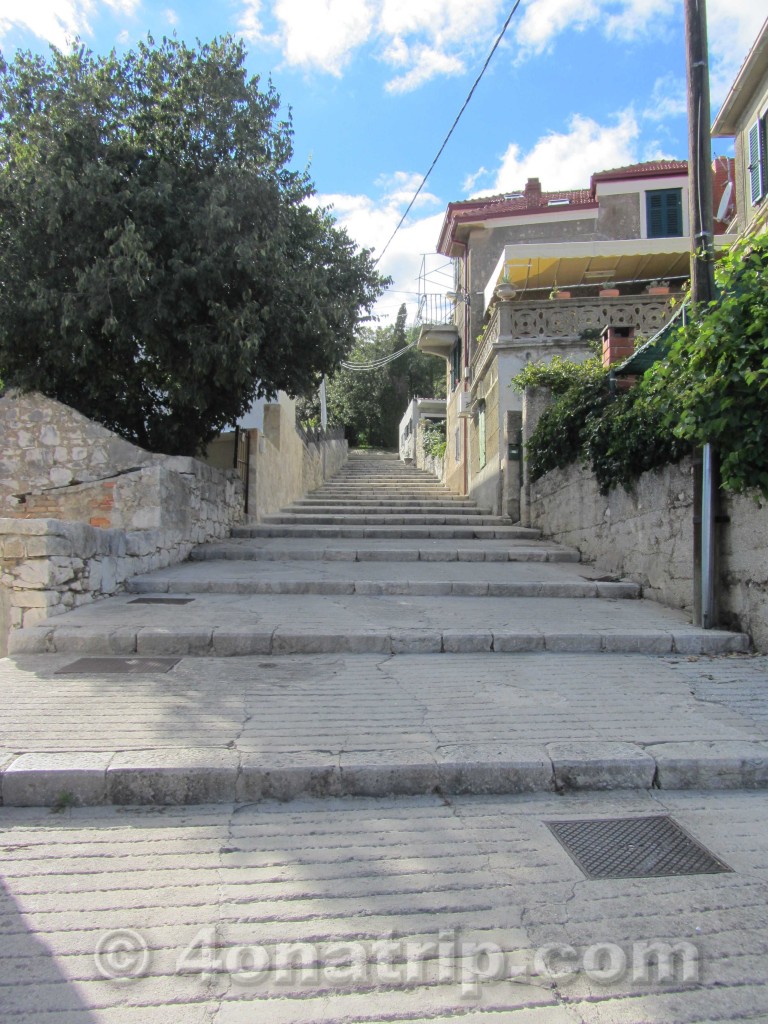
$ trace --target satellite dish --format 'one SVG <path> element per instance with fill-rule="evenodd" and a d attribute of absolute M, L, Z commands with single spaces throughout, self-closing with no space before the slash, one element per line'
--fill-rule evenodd
<path fill-rule="evenodd" d="M 719 221 L 725 221 L 730 204 L 733 191 L 733 184 L 730 180 L 724 189 L 715 219 Z"/>

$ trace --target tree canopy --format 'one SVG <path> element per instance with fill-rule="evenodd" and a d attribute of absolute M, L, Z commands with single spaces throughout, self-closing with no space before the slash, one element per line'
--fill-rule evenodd
<path fill-rule="evenodd" d="M 70 405 L 145 448 L 173 453 L 194 453 L 247 409 L 254 397 L 282 389 L 295 396 L 309 390 L 320 375 L 331 373 L 352 348 L 357 328 L 384 287 L 368 250 L 360 250 L 313 199 L 309 175 L 292 169 L 291 119 L 280 119 L 280 100 L 271 83 L 262 91 L 257 77 L 247 78 L 243 45 L 227 36 L 193 50 L 175 39 L 145 42 L 123 55 L 96 56 L 79 45 L 67 53 L 52 48 L 48 57 L 18 52 L 9 64 L 0 56 L 0 374 L 8 385 L 39 390 Z"/>
<path fill-rule="evenodd" d="M 398 428 L 409 402 L 415 397 L 445 397 L 445 362 L 411 348 L 407 353 L 377 369 L 364 371 L 341 369 L 329 379 L 327 386 L 328 413 L 331 422 L 345 427 L 350 443 L 392 448 L 398 447 Z M 406 329 L 406 306 L 402 304 L 394 325 L 386 327 L 362 328 L 348 362 L 365 364 L 380 359 L 404 348 L 414 340 L 415 328 Z"/>

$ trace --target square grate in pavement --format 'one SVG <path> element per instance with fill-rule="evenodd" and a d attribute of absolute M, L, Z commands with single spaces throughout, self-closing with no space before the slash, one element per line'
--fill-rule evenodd
<path fill-rule="evenodd" d="M 181 658 L 163 657 L 83 657 L 72 663 L 56 670 L 55 675 L 77 674 L 82 675 L 122 674 L 141 674 L 166 673 L 179 662 Z"/>
<path fill-rule="evenodd" d="M 196 599 L 187 597 L 173 597 L 159 596 L 157 597 L 140 597 L 130 600 L 128 604 L 154 604 L 177 605 L 182 605 L 193 602 Z"/>
<path fill-rule="evenodd" d="M 730 867 L 715 856 L 669 816 L 642 817 L 545 822 L 552 833 L 588 878 L 634 878 L 716 873 L 733 871 Z"/>

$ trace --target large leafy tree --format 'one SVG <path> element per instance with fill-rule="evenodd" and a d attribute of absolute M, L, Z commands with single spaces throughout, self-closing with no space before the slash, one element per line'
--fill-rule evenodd
<path fill-rule="evenodd" d="M 123 55 L 96 56 L 79 46 L 67 53 L 52 49 L 48 58 L 19 52 L 9 64 L 0 56 L 0 373 L 9 385 L 38 389 L 76 408 L 144 447 L 174 453 L 193 453 L 246 410 L 256 394 L 301 393 L 312 387 L 319 373 L 331 373 L 353 345 L 357 326 L 383 289 L 369 252 L 360 250 L 311 199 L 313 187 L 307 174 L 290 169 L 292 138 L 291 122 L 279 119 L 279 96 L 245 74 L 243 45 L 227 36 L 193 50 L 175 39 L 144 43 Z"/>
<path fill-rule="evenodd" d="M 402 355 L 380 368 L 372 370 L 355 370 L 343 369 L 331 377 L 327 387 L 329 416 L 333 422 L 344 426 L 351 442 L 387 448 L 397 448 L 399 423 L 411 399 L 415 397 L 445 397 L 445 363 L 412 347 Z M 388 327 L 362 328 L 349 362 L 361 364 L 369 364 L 403 349 L 415 340 L 416 328 L 406 329 L 407 308 L 402 304 L 394 324 Z"/>

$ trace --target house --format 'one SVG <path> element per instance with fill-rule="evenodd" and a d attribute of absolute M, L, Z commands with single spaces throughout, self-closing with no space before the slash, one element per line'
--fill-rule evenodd
<path fill-rule="evenodd" d="M 768 230 L 768 19 L 766 19 L 756 40 L 737 75 L 715 120 L 712 129 L 713 137 L 732 137 L 735 141 L 735 176 L 736 210 L 735 229 L 739 237 Z"/>
<path fill-rule="evenodd" d="M 450 323 L 423 323 L 418 348 L 446 360 L 448 380 L 446 413 L 447 441 L 443 480 L 451 489 L 516 520 L 520 511 L 520 456 L 521 400 L 508 383 L 530 361 L 550 360 L 555 354 L 577 360 L 586 358 L 605 325 L 633 329 L 640 337 L 653 335 L 672 316 L 671 298 L 680 293 L 688 277 L 691 245 L 688 212 L 688 177 L 686 161 L 662 160 L 594 173 L 589 188 L 545 193 L 538 178 L 531 178 L 521 192 L 453 203 L 448 205 L 438 243 L 438 252 L 454 259 L 453 317 Z M 725 191 L 729 175 L 719 174 L 718 185 Z"/>

